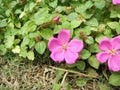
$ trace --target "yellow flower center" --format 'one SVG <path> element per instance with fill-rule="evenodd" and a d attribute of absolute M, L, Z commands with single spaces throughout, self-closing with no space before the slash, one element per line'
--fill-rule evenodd
<path fill-rule="evenodd" d="M 62 47 L 63 50 L 67 50 L 68 48 L 67 44 L 63 44 Z"/>
<path fill-rule="evenodd" d="M 111 55 L 115 55 L 117 51 L 113 49 L 114 50 L 110 50 L 109 52 Z"/>

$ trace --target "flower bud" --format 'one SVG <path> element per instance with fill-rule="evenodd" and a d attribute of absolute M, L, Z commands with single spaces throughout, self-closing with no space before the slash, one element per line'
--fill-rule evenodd
<path fill-rule="evenodd" d="M 59 22 L 59 18 L 60 20 L 59 16 L 55 16 L 57 17 L 54 17 L 52 21 L 54 24 L 58 24 Z"/>

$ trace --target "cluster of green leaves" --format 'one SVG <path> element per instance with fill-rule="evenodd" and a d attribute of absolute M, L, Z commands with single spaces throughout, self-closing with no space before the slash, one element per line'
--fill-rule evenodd
<path fill-rule="evenodd" d="M 67 29 L 71 31 L 71 39 L 76 38 L 82 40 L 84 43 L 84 48 L 80 54 L 80 60 L 82 60 L 77 62 L 73 65 L 68 65 L 69 67 L 76 68 L 81 71 L 85 71 L 89 73 L 92 69 L 94 75 L 95 73 L 96 75 L 96 70 L 100 69 L 100 63 L 96 60 L 96 56 L 94 55 L 100 51 L 98 47 L 98 43 L 102 38 L 106 37 L 111 38 L 115 36 L 120 34 L 120 6 L 114 6 L 111 1 L 112 0 L 0 0 L 0 51 L 0 55 L 5 55 L 7 52 L 11 52 L 17 54 L 22 57 L 27 58 L 30 60 L 34 60 L 35 56 L 35 52 L 40 53 L 38 54 L 42 55 L 48 50 L 47 48 L 47 44 L 50 38 L 59 33 L 60 29 L 65 28 L 63 29 Z M 109 80 L 110 84 L 117 86 L 120 86 L 119 79 L 120 74 L 118 72 L 117 74 L 111 73 L 110 79 Z M 54 24 L 50 21 L 56 16 L 60 16 L 60 20 L 58 24 Z M 77 85 L 80 86 L 79 83 L 81 81 L 78 81 Z M 87 83 L 87 80 L 83 80 L 84 82 L 86 81 Z M 42 27 L 40 28 L 38 30 L 38 27 Z M 104 74 L 108 74 L 104 72 L 103 76 Z M 105 69 L 104 67 L 103 72 Z M 49 53 L 48 56 L 49 58 Z"/>

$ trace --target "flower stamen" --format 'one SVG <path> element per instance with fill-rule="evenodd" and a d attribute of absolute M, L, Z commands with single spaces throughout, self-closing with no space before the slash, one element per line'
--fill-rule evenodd
<path fill-rule="evenodd" d="M 111 55 L 115 55 L 117 52 L 117 51 L 113 49 L 114 50 L 110 50 L 109 52 Z"/>
<path fill-rule="evenodd" d="M 68 48 L 67 44 L 63 44 L 62 47 L 63 50 L 67 50 Z"/>

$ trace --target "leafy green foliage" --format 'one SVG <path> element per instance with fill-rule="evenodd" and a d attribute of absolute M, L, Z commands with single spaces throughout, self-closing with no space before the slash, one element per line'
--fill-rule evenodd
<path fill-rule="evenodd" d="M 36 51 L 40 54 L 43 54 L 46 48 L 46 43 L 43 41 L 39 41 L 41 42 L 36 43 L 35 47 Z"/>
<path fill-rule="evenodd" d="M 88 60 L 88 63 L 93 67 L 96 69 L 98 69 L 100 64 L 96 59 L 96 57 L 95 56 L 91 56 Z"/>
<path fill-rule="evenodd" d="M 53 90 L 59 90 L 61 86 L 60 85 L 60 84 L 55 83 L 52 89 Z"/>
<path fill-rule="evenodd" d="M 109 79 L 109 83 L 115 86 L 120 86 L 120 80 L 119 76 L 120 78 L 120 73 L 112 73 Z"/>
<path fill-rule="evenodd" d="M 40 34 L 43 38 L 44 39 L 48 40 L 52 37 L 53 33 L 53 31 L 49 29 L 42 29 L 44 30 L 40 31 Z"/>
<path fill-rule="evenodd" d="M 76 63 L 76 67 L 80 70 L 84 71 L 86 66 L 85 62 L 83 61 L 79 61 Z"/>
<path fill-rule="evenodd" d="M 83 49 L 81 53 L 81 58 L 84 59 L 88 59 L 89 58 L 91 54 L 88 50 L 84 49 Z"/>
<path fill-rule="evenodd" d="M 85 78 L 80 78 L 76 80 L 76 82 L 77 86 L 82 87 L 87 83 L 87 79 Z"/>

